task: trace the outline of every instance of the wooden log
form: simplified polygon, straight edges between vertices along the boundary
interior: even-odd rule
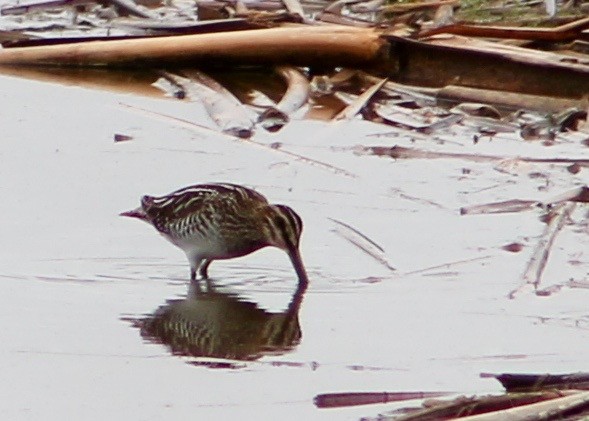
[[[442,88],[437,91],[436,98],[439,104],[443,106],[452,105],[462,102],[472,102],[490,104],[499,108],[513,111],[521,109],[532,110],[537,110],[545,112],[556,112],[573,107],[583,109],[587,108],[587,101],[584,99],[577,99],[561,98],[553,96],[546,96],[525,94],[518,92],[511,92],[495,90],[479,89],[461,86],[449,85]]]
[[[581,98],[585,92],[589,92],[589,67],[581,60],[573,60],[564,55],[456,36],[440,35],[431,38],[426,41],[419,41],[392,35],[385,35],[391,44],[389,68],[395,69],[390,77],[400,83],[434,87],[442,87],[448,85],[458,85],[481,89],[509,91],[533,95],[552,96],[564,98]]]
[[[178,64],[192,65],[223,64],[278,64],[311,65],[315,64],[324,66],[367,65],[376,60],[385,49],[386,41],[380,39],[378,32],[370,29],[335,26],[321,26],[313,27],[297,25],[286,27],[232,32],[139,39],[77,43],[37,47],[0,49],[0,65],[91,66],[129,67],[162,66]]]
[[[420,37],[425,37],[443,33],[475,37],[483,37],[509,39],[519,39],[537,41],[564,42],[573,40],[580,35],[583,30],[589,27],[589,18],[585,18],[552,28],[530,27],[487,26],[481,25],[454,24],[434,29],[428,30],[420,34]]]
[[[573,413],[577,410],[582,411],[585,415],[589,402],[589,392],[573,392],[567,395],[553,399],[509,408],[499,411],[486,413],[472,416],[463,417],[459,418],[464,421],[485,421],[502,420],[521,421],[538,420],[561,419],[566,419],[568,413]],[[506,395],[508,400],[511,395]]]

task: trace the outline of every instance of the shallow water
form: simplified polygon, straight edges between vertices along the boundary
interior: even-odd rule
[[[588,181],[585,170],[574,176],[554,167],[538,168],[551,176],[550,181],[495,171],[492,164],[442,160],[397,161],[354,154],[348,147],[400,143],[428,147],[428,142],[373,137],[390,129],[361,121],[335,125],[314,121],[295,121],[276,134],[257,132],[254,143],[234,140],[216,133],[202,107],[166,99],[0,76],[0,126],[2,130],[0,205],[0,317],[5,321],[0,332],[0,368],[4,378],[0,414],[3,419],[167,419],[187,417],[262,419],[350,419],[377,414],[394,406],[380,405],[320,410],[313,405],[314,395],[330,392],[390,391],[449,391],[468,394],[502,391],[497,382],[479,377],[480,372],[574,372],[588,369],[588,290],[566,288],[548,298],[525,293],[510,301],[506,295],[521,283],[520,277],[543,228],[537,213],[459,216],[460,206],[517,198],[545,198]],[[116,215],[137,205],[142,194],[164,194],[182,186],[207,181],[226,181],[252,186],[274,202],[290,204],[306,222],[301,249],[311,279],[308,291],[300,291],[286,254],[269,248],[244,258],[211,264],[212,285],[202,285],[200,293],[187,280],[188,268],[183,255],[148,226]],[[581,224],[586,210],[580,209],[572,216],[577,224],[561,232],[544,277],[547,286],[587,278],[589,236]],[[381,245],[394,272],[346,240],[330,217],[349,224]],[[502,153],[527,154],[541,146],[498,140],[478,143],[475,150],[485,154],[499,143]],[[588,156],[586,149],[565,144],[548,152]],[[195,121],[212,129],[187,125],[166,117],[142,112],[138,108]],[[525,245],[521,253],[507,253],[500,248],[516,240]],[[114,143],[116,133],[134,137],[131,141]],[[283,151],[297,153],[321,162],[302,161]],[[156,324],[163,312],[176,322]],[[281,141],[282,150],[264,146]]]

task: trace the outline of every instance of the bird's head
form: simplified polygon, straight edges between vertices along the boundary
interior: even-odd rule
[[[269,205],[268,225],[266,234],[269,245],[282,249],[288,254],[298,276],[300,282],[306,283],[308,280],[304,266],[300,255],[299,246],[300,239],[303,228],[303,224],[301,219],[297,213],[289,207],[284,205]]]

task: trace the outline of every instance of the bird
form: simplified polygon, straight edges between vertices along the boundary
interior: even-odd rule
[[[120,215],[139,219],[153,226],[162,236],[185,252],[190,266],[190,278],[193,282],[199,278],[208,279],[208,267],[214,260],[229,259],[247,255],[267,246],[277,247],[287,253],[297,275],[300,284],[308,284],[308,278],[300,253],[299,244],[303,226],[302,219],[293,209],[285,205],[269,203],[266,197],[254,190],[240,185],[228,183],[210,183],[189,186],[160,197],[146,195],[141,198],[141,204],[138,208],[120,213]]]
[[[299,284],[286,309],[279,312],[272,312],[265,309],[248,297],[217,284],[212,280],[207,280],[206,288],[201,288],[203,283],[190,282],[187,297],[169,299],[151,314],[142,315],[138,318],[127,318],[135,327],[140,328],[140,334],[147,341],[166,345],[173,354],[198,357],[208,357],[248,361],[258,359],[265,355],[279,355],[290,351],[300,343],[302,335],[298,314],[307,285]]]

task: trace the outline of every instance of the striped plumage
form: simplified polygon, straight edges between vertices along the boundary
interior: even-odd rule
[[[298,345],[302,335],[298,317],[298,313],[306,287],[300,283],[286,310],[279,312],[271,312],[263,309],[256,304],[233,292],[221,289],[219,291],[211,280],[206,290],[197,289],[199,284],[191,283],[187,297],[183,299],[171,299],[151,314],[135,319],[130,319],[136,327],[140,328],[142,337],[151,342],[166,344],[173,354],[200,357],[207,357],[242,360],[254,360],[269,354],[283,354]]]
[[[190,186],[160,197],[143,196],[140,207],[134,210],[122,213],[120,215],[139,218],[151,224],[167,239],[186,253],[191,267],[191,279],[196,279],[197,274],[204,278],[208,277],[207,268],[213,260],[234,258],[246,255],[266,246],[278,247],[288,254],[299,278],[299,282],[307,283],[307,277],[299,251],[299,241],[303,226],[300,218],[289,206],[269,204],[265,197],[253,190],[242,186],[226,183],[214,183]]]

